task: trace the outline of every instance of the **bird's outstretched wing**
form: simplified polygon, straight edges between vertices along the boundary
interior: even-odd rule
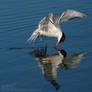
[[[27,40],[29,41],[35,41],[40,34],[40,30],[43,31],[48,31],[48,23],[52,23],[53,21],[53,13],[49,13],[49,15],[45,17],[40,21],[38,25],[38,29],[37,30],[33,32],[32,36]]]
[[[77,66],[83,58],[86,53],[87,52],[82,52],[77,54],[69,56],[68,56],[64,59],[63,64],[63,68],[66,69],[70,69],[78,67]]]
[[[55,17],[54,18],[54,22],[57,27],[60,21],[62,22],[65,22],[72,19],[77,18],[82,18],[86,16],[85,14],[78,11],[72,10],[68,9],[70,10],[67,10]]]
[[[45,25],[48,23],[48,19],[49,18],[45,17],[42,19],[41,20],[39,23],[38,27],[42,27],[40,26]]]
[[[46,31],[47,29],[48,31],[48,24],[51,23],[53,24],[53,13],[49,13],[49,15],[45,17],[39,22],[38,27],[41,29]]]
[[[36,40],[39,35],[39,34],[38,30],[37,30],[33,32],[31,36],[32,37],[28,37],[30,38],[26,41],[31,41],[32,42]]]

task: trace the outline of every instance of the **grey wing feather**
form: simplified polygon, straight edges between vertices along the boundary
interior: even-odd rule
[[[66,69],[70,69],[78,67],[77,66],[83,58],[86,53],[87,52],[82,52],[74,55],[68,56],[64,59],[63,63],[64,61],[64,68]]]
[[[54,18],[55,25],[58,25],[60,21],[63,22],[65,22],[72,19],[77,18],[82,18],[86,16],[85,14],[78,11],[72,10],[67,10],[65,11],[59,15],[55,17]]]
[[[42,30],[44,31],[45,29],[45,31],[48,30],[48,17],[44,17],[39,23],[38,27]]]
[[[32,37],[28,37],[30,38],[26,41],[31,41],[32,42],[36,40],[39,34],[39,32],[36,32],[39,30],[35,31],[34,31],[32,35],[30,36]]]
[[[39,23],[38,27],[41,29],[46,31],[47,29],[48,31],[48,25],[49,23],[53,23],[53,13],[49,13],[49,15],[43,18]]]
[[[61,16],[61,17],[60,21],[64,22],[70,20],[74,18],[82,18],[86,16],[85,14],[74,10],[66,10]]]
[[[47,17],[44,17],[39,23],[39,27],[40,27],[45,24],[47,24]]]

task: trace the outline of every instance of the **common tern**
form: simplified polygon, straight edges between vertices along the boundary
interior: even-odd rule
[[[29,37],[28,41],[35,41],[38,37],[43,36],[52,37],[56,37],[58,40],[55,45],[55,47],[60,43],[64,41],[65,40],[65,36],[64,31],[63,33],[59,25],[59,22],[65,22],[72,19],[77,18],[82,18],[86,16],[85,14],[78,11],[72,10],[73,9],[69,9],[65,11],[64,12],[59,14],[60,15],[54,16],[53,13],[49,13],[49,15],[45,17],[39,22],[38,27],[32,34],[31,37]]]

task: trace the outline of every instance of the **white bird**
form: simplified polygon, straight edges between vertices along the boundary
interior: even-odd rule
[[[62,21],[60,22],[65,22],[72,19],[77,18],[82,18],[87,15],[84,15],[86,14],[73,10],[67,10],[62,13],[56,16],[53,16],[53,13],[49,13],[49,15],[45,17],[39,22],[38,27],[33,33],[29,39],[27,40],[30,41],[34,41],[40,36],[55,37],[58,39],[58,40],[55,45],[55,47],[60,43],[64,41],[65,40],[65,36],[64,32],[62,32],[61,28],[60,30],[59,22]]]
[[[57,68],[61,67],[59,68],[63,69],[72,69],[77,67],[77,66],[83,58],[86,53],[87,52],[82,52],[75,54],[67,56],[67,54],[65,50],[61,50],[57,49],[58,54],[46,54],[46,50],[48,49],[36,49],[38,50],[34,50],[33,52],[29,53],[37,60],[42,71],[42,73],[47,80],[51,82],[50,83],[58,90],[60,87],[60,86],[57,79]]]

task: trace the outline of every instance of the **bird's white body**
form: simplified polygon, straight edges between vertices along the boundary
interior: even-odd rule
[[[55,26],[54,24],[50,23],[48,25],[48,30],[47,31],[43,30],[42,30],[39,28],[37,29],[40,34],[41,35],[49,37],[54,37],[58,38],[58,42],[62,36],[62,32],[60,28]]]

